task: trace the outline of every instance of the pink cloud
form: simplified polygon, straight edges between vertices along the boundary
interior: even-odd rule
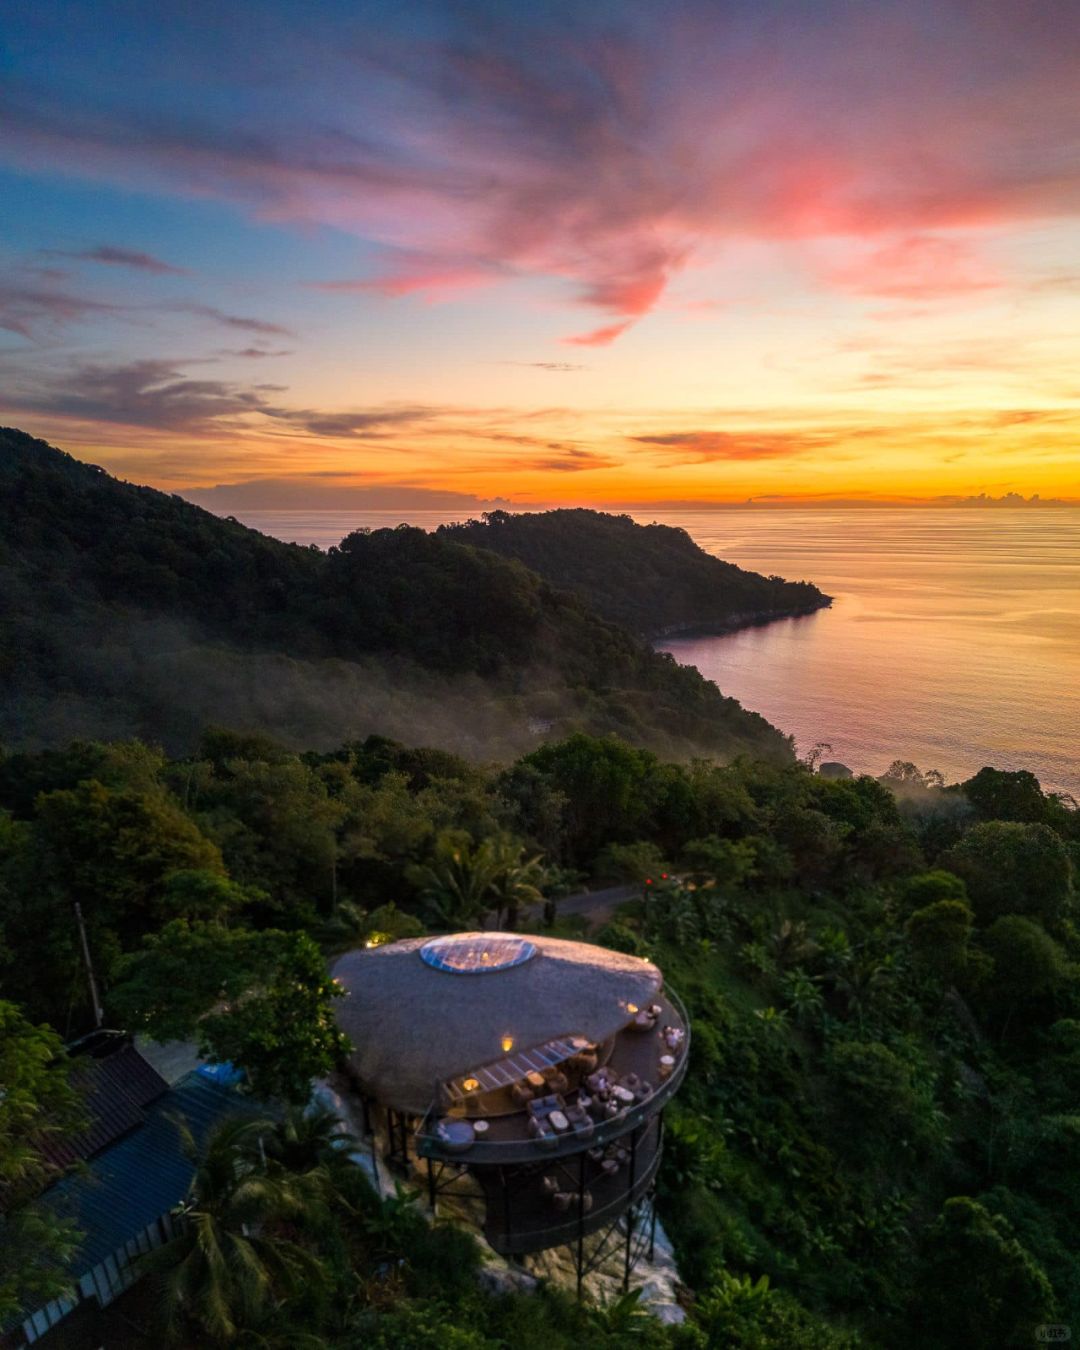
[[[494,282],[502,269],[490,262],[406,250],[386,248],[382,251],[383,271],[374,277],[340,279],[311,283],[312,288],[332,293],[356,294],[375,293],[390,297],[423,294],[433,297],[442,297]]]
[[[1005,279],[981,258],[970,240],[940,235],[910,234],[867,249],[861,248],[848,260],[834,266],[827,271],[827,278],[834,286],[854,292],[892,300],[924,302],[998,290],[1005,284]]]
[[[861,7],[830,0],[764,17],[754,8],[689,2],[673,12],[628,9],[621,21],[582,10],[560,25],[512,7],[478,16],[465,4],[426,40],[411,29],[338,33],[332,23],[295,35],[305,54],[291,77],[271,39],[244,31],[245,85],[237,86],[225,58],[197,69],[188,104],[146,111],[108,99],[105,81],[88,94],[32,89],[10,80],[0,103],[6,129],[2,157],[26,169],[91,175],[132,186],[233,201],[261,220],[332,226],[385,247],[388,268],[375,278],[321,283],[328,291],[442,295],[509,275],[545,276],[563,283],[573,304],[594,311],[603,322],[569,341],[583,346],[610,343],[659,303],[672,277],[703,249],[734,239],[847,241],[852,255],[825,272],[825,283],[849,292],[912,300],[982,290],[1002,283],[978,259],[964,233],[1080,214],[1080,171],[1071,150],[1080,140],[1080,108],[1074,95],[1080,40],[1074,0],[1041,0],[1038,7],[1001,0],[915,0]],[[213,119],[198,91],[215,76],[230,93],[230,117]],[[273,73],[273,102],[244,101],[267,71]],[[186,89],[178,69],[169,88]]]
[[[634,324],[634,318],[629,318],[613,324],[603,326],[580,335],[566,337],[562,340],[568,344],[572,345],[598,347],[610,345]]]

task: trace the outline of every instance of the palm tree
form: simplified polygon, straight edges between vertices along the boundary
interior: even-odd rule
[[[272,1170],[275,1166],[290,1174],[304,1176],[320,1168],[330,1170],[347,1160],[348,1155],[358,1144],[356,1137],[344,1129],[341,1119],[329,1108],[322,1106],[303,1108],[293,1106],[287,1109],[281,1119],[273,1122],[266,1133],[258,1136],[258,1150]]]
[[[417,885],[433,919],[439,926],[449,929],[466,928],[480,920],[489,908],[492,885],[499,869],[489,840],[475,846],[459,834],[447,832],[439,836],[431,863],[412,869],[411,878]]]
[[[818,952],[817,944],[809,937],[806,922],[784,919],[780,925],[768,938],[767,947],[780,971],[803,964]]]
[[[893,971],[890,959],[879,960],[870,955],[865,955],[853,961],[841,972],[834,977],[834,989],[846,998],[848,1012],[856,1017],[861,1029],[864,1024],[865,1014],[878,992],[889,984]]]
[[[181,1231],[148,1259],[151,1267],[164,1275],[164,1306],[170,1338],[193,1326],[213,1344],[232,1345],[244,1330],[263,1322],[279,1298],[320,1279],[320,1265],[311,1254],[276,1230],[283,1220],[300,1217],[312,1208],[315,1197],[310,1179],[293,1174],[275,1173],[259,1165],[258,1141],[273,1133],[274,1123],[266,1119],[223,1121],[210,1136],[200,1157],[188,1126],[178,1121],[184,1150],[196,1165],[187,1198],[177,1212]]]
[[[506,928],[513,931],[516,927],[521,906],[542,902],[542,887],[546,877],[546,871],[539,854],[526,858],[524,846],[509,838],[500,838],[491,842],[490,849],[495,871],[490,887],[490,897],[501,927],[504,914]]]

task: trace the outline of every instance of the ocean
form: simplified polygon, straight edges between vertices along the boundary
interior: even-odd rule
[[[1033,771],[1048,789],[1080,795],[1080,508],[891,508],[756,508],[634,513],[636,519],[681,526],[706,550],[752,570],[812,581],[835,598],[830,609],[730,634],[666,639],[660,646],[794,737],[802,754],[821,741],[831,746],[826,757],[877,776],[896,758],[960,781],[984,765]],[[243,522],[282,539],[328,547],[353,529],[399,523],[400,512],[249,511]],[[442,512],[412,512],[408,522],[427,528],[460,517]]]

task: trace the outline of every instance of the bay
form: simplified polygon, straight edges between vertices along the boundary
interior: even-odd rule
[[[632,513],[643,524],[653,520],[682,527],[707,551],[756,571],[812,581],[835,598],[831,609],[726,635],[668,638],[658,645],[794,737],[802,753],[819,741],[830,744],[828,755],[861,772],[880,774],[898,757],[958,781],[985,765],[1031,769],[1049,789],[1080,795],[1080,509],[1072,508],[742,508]],[[438,512],[250,511],[243,522],[280,538],[327,547],[357,527],[377,528],[403,520],[430,529],[461,514]]]

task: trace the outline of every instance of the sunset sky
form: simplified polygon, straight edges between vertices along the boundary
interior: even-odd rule
[[[1075,0],[719,0],[568,3],[122,3],[33,0],[0,17],[0,417],[130,479],[180,491],[223,486],[213,499],[227,506],[437,505],[469,499],[611,504],[1033,495],[1080,499],[1080,4]]]

